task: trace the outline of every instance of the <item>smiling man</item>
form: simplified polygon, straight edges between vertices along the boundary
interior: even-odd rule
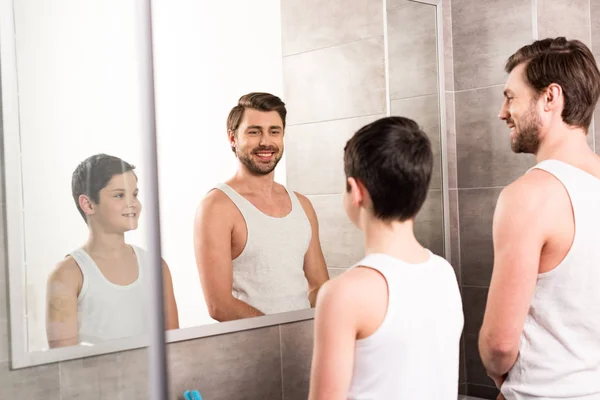
[[[592,53],[582,42],[560,38],[537,41],[518,50],[507,62],[506,70],[509,75],[504,91],[505,97],[499,116],[510,128],[511,145],[514,152],[534,154],[538,163],[525,174],[503,190],[498,200],[493,223],[494,266],[479,344],[482,361],[490,377],[494,379],[506,399],[563,399],[600,400],[600,248],[599,244],[600,214],[600,159],[588,146],[586,138],[600,91],[600,74]]]
[[[194,242],[196,261],[207,307],[212,318],[218,321],[224,321],[309,308],[314,307],[318,290],[329,277],[319,239],[316,213],[307,197],[292,191],[274,181],[274,171],[283,154],[286,111],[285,104],[276,96],[266,93],[250,93],[241,97],[230,113],[227,122],[229,143],[238,160],[237,173],[226,182],[219,184],[204,197],[197,210],[194,229]]]

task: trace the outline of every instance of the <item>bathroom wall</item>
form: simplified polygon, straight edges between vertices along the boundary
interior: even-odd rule
[[[509,143],[507,127],[496,118],[503,99],[502,88],[505,82],[504,63],[512,53],[535,38],[561,35],[582,40],[593,48],[598,60],[600,53],[600,0],[530,0],[497,0],[493,2],[483,2],[479,0],[451,0],[451,24],[444,29],[451,28],[453,69],[453,87],[446,86],[448,103],[456,114],[448,116],[455,126],[455,156],[450,157],[450,182],[452,249],[457,248],[465,315],[465,327],[464,332],[467,386],[462,389],[465,394],[494,399],[497,393],[493,383],[486,375],[478,353],[477,340],[483,317],[493,262],[492,233],[492,218],[498,195],[504,187],[524,173],[536,161],[532,156],[512,154]],[[596,123],[595,130],[591,130],[588,139],[592,149],[599,138],[599,127]],[[452,170],[457,174],[454,182]]]
[[[291,188],[308,196],[314,205],[319,218],[322,245],[331,276],[336,276],[365,253],[361,234],[348,220],[341,205],[345,184],[343,169],[343,146],[358,128],[387,114],[387,102],[390,101],[391,114],[409,116],[417,120],[430,135],[436,159],[430,191],[425,205],[417,218],[415,229],[418,238],[435,253],[443,255],[443,227],[438,99],[436,46],[435,7],[408,1],[387,1],[387,34],[389,53],[389,93],[386,89],[386,66],[385,61],[383,0],[330,1],[325,7],[317,0],[287,0],[282,2],[282,39],[284,62],[284,99],[288,106],[289,117],[286,135],[287,183]]]
[[[305,195],[311,200],[319,219],[321,243],[332,278],[365,255],[361,232],[350,223],[342,206],[342,194],[345,189],[343,166],[343,149],[346,142],[359,127],[386,115],[386,101],[383,12],[383,0],[335,0],[324,3],[319,0],[285,0],[281,2],[284,91],[284,99],[288,108],[288,127],[286,131],[287,183],[290,188]]]

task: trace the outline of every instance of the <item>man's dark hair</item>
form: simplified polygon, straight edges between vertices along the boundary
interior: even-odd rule
[[[347,142],[344,151],[344,163],[346,178],[352,177],[362,183],[368,191],[373,203],[374,217],[387,221],[404,221],[415,217],[421,208],[426,198],[432,174],[433,158],[430,140],[413,119],[394,116],[382,118],[363,127]],[[347,190],[351,190],[348,183]]]
[[[538,95],[552,83],[560,85],[564,95],[564,108],[562,112],[562,119],[567,124],[588,130],[592,120],[596,104],[600,95],[600,73],[593,54],[585,44],[577,40],[568,40],[564,37],[541,39],[521,48],[507,60],[505,71],[509,73],[517,66],[526,62],[525,73],[526,79]]]
[[[86,223],[88,222],[85,214],[79,204],[79,199],[80,195],[85,195],[91,199],[94,203],[99,204],[100,198],[100,192],[109,182],[113,176],[123,174],[129,171],[133,171],[136,167],[119,158],[105,154],[96,154],[86,159],[79,164],[72,175],[72,195],[78,210]]]

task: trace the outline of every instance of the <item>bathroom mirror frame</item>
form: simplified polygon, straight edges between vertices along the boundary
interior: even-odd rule
[[[109,341],[92,346],[74,346],[42,351],[29,352],[27,348],[27,301],[25,281],[24,240],[23,201],[21,169],[21,151],[18,79],[13,0],[0,0],[0,61],[1,91],[0,108],[2,124],[0,128],[3,164],[0,179],[4,179],[6,216],[4,229],[6,233],[6,256],[8,290],[11,354],[11,367],[15,369],[152,346],[164,349],[165,343],[182,341],[310,319],[314,318],[314,309],[309,309],[168,331],[163,336],[155,320],[149,322],[148,335]],[[450,261],[450,239],[447,170],[446,115],[442,27],[443,19],[441,0],[409,0],[413,2],[429,4],[436,7],[437,70],[438,80],[441,152],[444,246],[445,258]],[[147,113],[149,133],[143,150],[155,150],[155,139],[154,110]],[[387,47],[387,1],[383,0],[386,86],[389,94],[389,75]],[[148,224],[150,231],[160,232],[159,212],[149,211]],[[153,271],[150,275],[150,288],[160,288],[160,272]],[[145,165],[156,166],[156,154],[151,151],[144,151]],[[150,193],[155,193],[158,184],[156,174],[151,174]],[[153,307],[162,304],[162,297],[153,295],[149,302]],[[152,66],[150,64],[148,80],[151,87],[146,89],[153,95]],[[152,251],[151,258],[157,262],[160,258],[160,250]],[[160,243],[160,234],[150,233],[151,241]],[[141,18],[148,19],[147,11],[140,7]],[[157,199],[153,199],[150,209],[158,207]],[[388,95],[387,102],[387,115],[390,115],[390,100]],[[153,106],[153,98],[148,102]],[[149,50],[149,61],[152,56]]]

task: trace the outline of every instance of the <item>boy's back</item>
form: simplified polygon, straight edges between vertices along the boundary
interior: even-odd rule
[[[455,400],[458,392],[459,343],[464,321],[460,294],[454,270],[446,261],[423,248],[414,235],[414,220],[427,196],[433,165],[433,156],[429,139],[415,121],[402,117],[385,117],[363,127],[348,141],[344,150],[344,166],[346,185],[343,203],[348,218],[364,233],[366,257],[345,273],[321,286],[315,314],[315,336],[309,398],[315,400],[367,399],[372,400],[416,399],[423,400]]]
[[[449,263],[442,258],[431,253],[427,261],[417,264],[410,264],[388,255],[379,253],[366,256],[348,274],[360,270],[363,290],[359,295],[360,309],[367,313],[357,321],[360,335],[360,327],[373,333],[356,341],[354,366],[348,399],[455,399],[458,391],[459,343],[464,323],[461,298],[455,274]]]

